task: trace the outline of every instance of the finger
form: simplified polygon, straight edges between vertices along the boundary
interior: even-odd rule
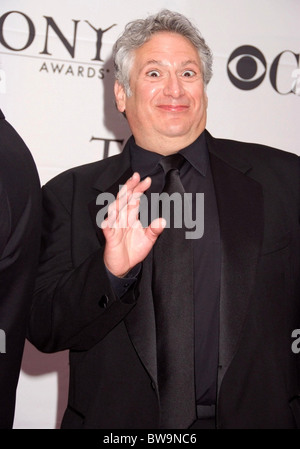
[[[138,184],[134,189],[132,193],[128,195],[128,206],[132,206],[134,208],[138,207],[141,200],[141,198],[146,190],[150,187],[152,181],[150,177],[146,178],[140,182]]]
[[[150,186],[152,181],[150,177],[147,177],[137,185],[128,201],[128,225],[131,227],[143,227],[140,221],[140,213],[142,218],[144,217],[145,209],[146,207],[148,211],[148,202],[147,198],[144,193]]]
[[[108,207],[107,212],[107,214],[106,225],[112,227],[117,219],[118,212],[117,211],[117,204],[115,199]]]
[[[136,183],[134,187],[132,188],[131,189],[131,184],[125,184],[120,191],[117,198],[118,204],[118,210],[120,210],[127,205],[136,207],[137,203],[137,202],[146,190],[150,187],[151,183],[151,179],[152,178],[148,177],[143,180]]]
[[[149,240],[153,241],[153,243],[155,242],[158,237],[163,231],[167,224],[165,219],[163,218],[158,218],[154,220],[153,220],[146,230],[145,229],[145,234]]]
[[[108,240],[112,238],[114,234],[115,231],[113,227],[109,222],[108,218],[104,219],[101,224],[101,229],[102,229],[105,239]]]
[[[128,199],[128,195],[132,195],[128,193],[128,185],[131,190],[136,186],[140,178],[138,173],[134,173],[133,175],[120,189],[115,200],[108,207],[107,211],[107,215],[108,221],[103,225],[112,227],[115,226],[119,217],[119,211],[125,207],[127,203]]]
[[[150,186],[152,181],[150,177],[147,177],[141,181],[137,184],[133,190],[133,193],[139,193],[141,194],[145,192]]]
[[[127,196],[133,192],[133,191],[139,183],[140,181],[140,176],[138,172],[134,172],[133,174],[125,183],[121,188],[118,193],[117,198],[120,199]]]
[[[141,226],[138,222],[139,218],[139,210],[141,198],[146,190],[150,187],[151,183],[151,178],[147,177],[142,181],[138,182],[133,190],[127,191],[125,189],[121,192],[121,196],[117,199],[117,219],[119,226],[123,228],[129,226],[129,227],[136,226]]]
[[[135,216],[135,220],[139,219],[138,218],[138,214],[139,202],[140,198],[146,190],[150,187],[151,183],[151,179],[149,176],[142,181],[140,181],[140,177],[139,173],[135,172],[131,178],[129,178],[119,191],[119,192],[115,201],[109,205],[108,210],[108,216],[109,226],[114,227],[119,227],[124,228],[128,226],[128,216],[130,213],[131,219],[131,225],[133,224],[132,219],[133,215],[131,212],[133,208],[136,211]]]
[[[140,202],[138,199],[135,203],[130,206],[128,206],[127,217],[127,222],[129,227],[134,228],[142,227],[142,225],[139,219],[139,212]]]
[[[126,213],[126,209],[130,200],[132,197],[134,189],[137,187],[140,182],[140,177],[139,173],[135,172],[126,182],[121,188],[118,193],[115,203],[112,207],[115,207],[116,215],[116,220],[120,218],[119,215],[121,211],[122,211]],[[123,216],[122,221],[124,221],[124,217]]]
[[[138,173],[134,173],[133,178],[131,178],[123,185],[118,194],[117,197],[121,202],[121,206],[123,203],[124,199],[126,202],[126,197],[129,198],[134,194],[137,199],[139,195],[140,195],[144,193],[150,186],[152,181],[150,177],[146,177],[144,180],[140,181],[140,176]]]

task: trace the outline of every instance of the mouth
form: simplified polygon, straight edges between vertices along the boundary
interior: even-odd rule
[[[167,105],[162,104],[157,106],[159,107],[158,108],[163,111],[170,112],[175,112],[175,113],[187,111],[188,107],[187,105],[177,105],[165,104]]]

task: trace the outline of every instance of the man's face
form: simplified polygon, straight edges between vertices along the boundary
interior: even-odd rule
[[[200,59],[197,51],[190,41],[178,34],[167,32],[159,32],[143,45],[135,51],[134,61],[130,73],[130,86],[132,95],[127,97],[123,87],[116,82],[115,87],[115,93],[117,106],[120,112],[126,111],[126,117],[137,144],[145,149],[163,154],[173,153],[190,144],[199,136],[206,126],[207,97],[204,89]]]

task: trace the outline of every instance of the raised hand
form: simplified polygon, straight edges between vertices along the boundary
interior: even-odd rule
[[[134,173],[132,177],[125,183],[119,192],[115,201],[111,203],[108,209],[108,217],[100,224],[106,240],[104,255],[104,262],[108,270],[116,276],[123,277],[136,265],[145,259],[160,234],[163,230],[166,224],[163,218],[154,219],[148,227],[143,228],[138,216],[140,201],[140,197],[151,186],[151,178],[147,177],[141,182],[139,173]]]

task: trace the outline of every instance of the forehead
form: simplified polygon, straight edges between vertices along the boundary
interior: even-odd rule
[[[156,59],[157,60],[171,60],[175,59],[190,60],[195,60],[200,66],[200,57],[197,48],[192,44],[190,40],[180,34],[164,31],[156,33],[144,44],[135,50],[134,55],[135,62],[143,64],[148,60]]]

